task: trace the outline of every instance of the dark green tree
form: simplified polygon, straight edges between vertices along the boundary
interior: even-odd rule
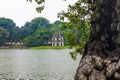
[[[7,40],[7,42],[13,42],[13,41],[16,41],[18,38],[17,37],[19,33],[18,27],[16,25],[12,19],[9,19],[9,18],[0,18],[0,26],[5,29],[9,32],[9,36]],[[16,37],[15,37],[16,36]],[[16,39],[15,39],[16,38]]]
[[[31,34],[33,34],[34,31],[31,27],[31,23],[30,22],[26,22],[24,26],[21,27],[20,32],[20,39],[23,40],[23,39]]]
[[[34,34],[27,36],[24,40],[25,45],[30,47],[33,46],[43,46],[48,45],[48,41],[51,39],[52,35],[52,33],[49,28],[40,28],[37,30],[36,31]]]
[[[19,27],[16,27],[12,28],[12,32],[11,30],[12,34],[11,32],[12,36],[12,42],[17,42],[21,40],[20,37],[21,36],[20,33],[21,32]]]
[[[54,26],[58,26],[62,24],[64,22],[62,22],[58,20],[53,23]]]
[[[28,36],[35,33],[35,31],[41,27],[50,28],[51,26],[52,25],[48,22],[50,21],[45,18],[41,17],[36,17],[38,18],[34,18],[31,22],[26,22],[24,26],[22,26],[21,31],[21,39],[23,39]]]
[[[0,28],[0,46],[4,45],[7,40],[9,36],[9,32],[5,29],[1,27]]]

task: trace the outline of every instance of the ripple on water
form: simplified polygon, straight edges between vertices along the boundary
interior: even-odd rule
[[[26,50],[10,49],[12,50],[7,49],[9,50],[0,50],[0,80],[3,78],[11,80],[21,80],[40,80],[73,80],[76,69],[79,63],[80,56],[79,59],[77,61],[73,61],[70,56],[69,53],[71,50],[67,49],[57,50],[48,49],[40,50],[30,50],[24,49]]]

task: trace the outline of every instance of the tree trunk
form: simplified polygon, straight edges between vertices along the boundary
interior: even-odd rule
[[[120,32],[120,0],[89,0],[91,7],[90,7],[93,12],[92,16],[91,17],[91,32],[89,40],[85,46],[84,51],[85,49],[84,54],[80,62],[75,76],[75,80],[120,80]]]

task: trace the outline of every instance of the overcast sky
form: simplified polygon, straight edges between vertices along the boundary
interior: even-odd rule
[[[30,21],[36,17],[44,17],[48,19],[51,23],[55,21],[55,20],[59,20],[57,18],[57,13],[60,12],[62,11],[60,10],[67,10],[67,8],[68,4],[72,4],[75,3],[76,0],[69,0],[65,1],[61,0],[46,0],[45,7],[44,11],[43,12],[38,14],[35,9],[36,5],[35,3],[30,3],[25,0],[0,0],[0,17],[4,17],[12,19],[16,24],[18,26],[22,26],[26,23],[24,22]]]

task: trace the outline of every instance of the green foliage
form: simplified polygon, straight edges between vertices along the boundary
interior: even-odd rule
[[[67,30],[68,34],[67,32],[67,38],[68,42],[72,49],[73,46],[76,46],[76,50],[75,51],[70,53],[72,58],[75,60],[77,55],[77,53],[83,54],[84,49],[83,49],[86,42],[88,41],[90,33],[90,24],[89,20],[90,16],[89,3],[88,5],[87,0],[79,0],[73,5],[69,5],[69,7],[67,11],[68,12],[62,11],[62,12],[58,14],[58,18],[59,16],[61,20],[65,21],[64,23],[63,26],[65,28],[67,28],[68,32]],[[64,20],[68,20],[66,21]]]
[[[36,7],[36,11],[39,13],[41,13],[41,12],[44,8],[45,0],[26,0],[30,2],[36,1],[35,2],[39,5]]]
[[[26,46],[32,47],[33,46],[43,46],[48,45],[48,40],[49,42],[52,38],[53,33],[58,30],[62,32],[65,30],[62,30],[62,22],[60,21],[56,21],[52,24],[49,23],[49,21],[43,18],[39,18],[40,17],[33,19],[31,22],[27,22],[23,28],[21,28],[21,33],[22,31],[21,35],[24,37],[22,38]],[[65,33],[64,31],[64,33],[63,36]]]
[[[24,43],[28,46],[30,47],[33,46],[39,46],[42,45],[40,46],[47,45],[48,40],[50,39],[52,34],[51,33],[49,29],[47,28],[38,28],[40,29],[36,30],[36,32],[32,35],[29,36],[24,39]]]
[[[75,46],[77,46],[75,48],[77,49],[75,51],[70,53],[71,57],[75,60],[76,60],[77,54],[78,53],[83,54],[84,49],[83,49],[86,42],[88,41],[90,32],[90,23],[89,22],[84,20],[79,20],[81,21],[77,21],[76,23],[69,22],[65,22],[63,25],[63,27],[67,30],[66,33],[66,37],[68,41],[68,46],[69,44],[71,48]]]
[[[1,27],[0,28],[0,46],[4,44],[9,36],[9,32],[5,29]]]
[[[12,20],[8,18],[0,18],[0,25],[3,29],[7,30],[7,31],[9,34],[8,38],[6,40],[7,42],[16,41],[18,40],[19,36],[19,29],[13,21],[14,20]]]
[[[62,22],[60,21],[56,21],[55,23],[51,24],[48,22],[50,21],[42,17],[36,17],[38,18],[34,18],[31,22],[26,22],[24,26],[20,29],[21,35],[21,37],[20,38],[24,41],[25,45],[30,47],[33,46],[43,46],[48,45],[48,41],[50,41],[54,32],[57,30],[60,30],[61,32],[61,26]]]
[[[10,29],[16,26],[14,22],[13,21],[13,20],[6,18],[0,18],[0,26],[3,27],[3,28],[8,30],[8,31],[12,30]]]
[[[64,29],[62,27],[62,22],[60,21],[56,21],[52,24],[48,22],[50,21],[45,18],[41,17],[36,17],[38,18],[34,18],[31,22],[26,22],[24,26],[20,27],[22,28],[17,27],[13,21],[13,20],[5,18],[0,18],[0,26],[1,26],[0,30],[1,30],[0,36],[1,40],[0,38],[0,45],[1,43],[0,47],[1,45],[5,45],[6,42],[13,42],[22,41],[20,40],[24,41],[25,45],[30,47],[33,46],[44,46],[48,45],[48,41],[50,41],[54,32],[57,30],[61,31],[61,32],[64,36],[66,33]],[[7,32],[9,35],[8,37],[6,34]],[[67,41],[66,38],[65,41]]]
[[[21,39],[25,39],[24,38],[35,33],[35,31],[41,27],[45,27],[50,28],[51,26],[51,25],[48,20],[42,17],[37,17],[39,18],[35,18],[30,22],[26,22],[24,26],[22,26],[21,31]]]

